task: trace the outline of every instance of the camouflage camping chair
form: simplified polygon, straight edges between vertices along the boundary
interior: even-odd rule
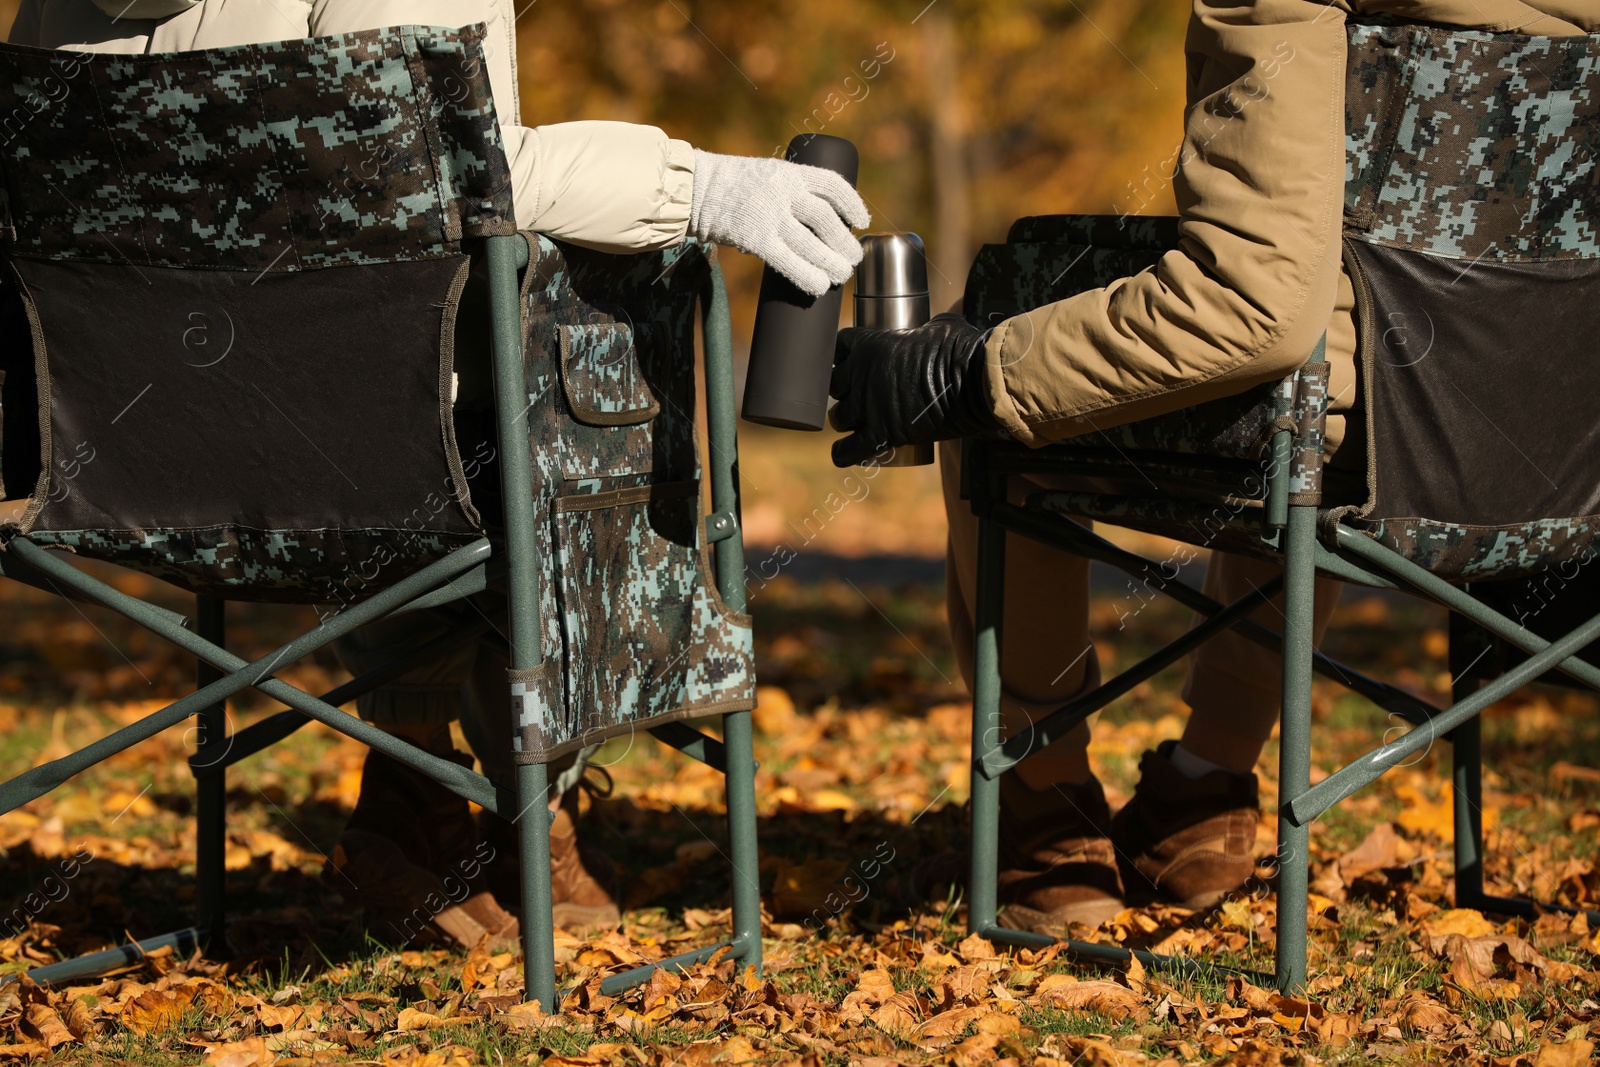
[[[1454,743],[1456,899],[1460,906],[1528,915],[1533,905],[1483,892],[1479,711],[1551,670],[1600,688],[1600,670],[1577,656],[1600,632],[1593,601],[1568,625],[1542,635],[1507,613],[1519,580],[1573,582],[1600,533],[1600,477],[1591,450],[1600,431],[1600,376],[1588,347],[1600,329],[1600,208],[1595,160],[1600,153],[1600,39],[1524,37],[1390,24],[1350,26],[1344,258],[1357,286],[1359,405],[1347,441],[1365,432],[1365,470],[1344,481],[1323,464],[1328,372],[1321,343],[1296,375],[1237,397],[1035,450],[1000,441],[965,442],[964,491],[979,518],[970,927],[988,938],[1025,945],[1051,940],[997,924],[996,879],[999,775],[1227,627],[1283,655],[1276,981],[1287,992],[1306,980],[1308,826],[1332,806],[1444,738]],[[1001,741],[999,651],[1006,532],[1027,536],[1118,568],[1207,617],[1192,630],[1021,735]],[[986,324],[1152,266],[1181,239],[1176,219],[1060,217],[1018,220],[1005,244],[983,248],[967,282],[966,314]],[[1453,704],[1443,709],[1325,658],[1312,647],[1312,585],[1317,574],[1422,595],[1452,610]],[[1087,520],[1152,532],[1192,544],[1282,561],[1284,577],[1229,605],[1177,580],[1176,568],[1125,551],[1092,533]],[[1414,728],[1310,785],[1311,681],[1316,673],[1343,685],[1412,723]],[[1280,635],[1248,617],[1282,589],[1285,621]],[[1052,479],[1019,505],[1006,501],[1010,475]],[[1134,952],[1146,964],[1193,970],[1198,961]],[[1073,943],[1086,956],[1122,960],[1127,950]],[[1486,656],[1499,643],[1517,654]]]
[[[524,876],[522,923],[529,997],[555,1008],[545,765],[578,747],[641,728],[727,773],[735,904],[734,936],[722,951],[760,965],[751,739],[752,641],[742,595],[728,309],[712,252],[692,243],[657,255],[605,256],[518,231],[482,55],[482,31],[403,28],[161,56],[108,56],[0,47],[0,112],[10,117],[3,149],[8,343],[24,350],[6,384],[6,483],[31,500],[0,554],[5,576],[113,609],[196,655],[200,689],[88,746],[0,784],[0,811],[11,811],[146,737],[197,717],[197,926],[31,974],[60,982],[168,945],[224,947],[226,769],[316,719],[518,823]],[[356,696],[473,640],[507,647],[516,782],[495,782],[411,746],[338,709]],[[373,619],[431,611],[448,632],[325,694],[311,695],[273,677],[287,665]],[[317,628],[250,663],[224,648],[223,612],[229,599],[320,604]],[[145,571],[196,594],[195,621],[122,593],[67,562],[72,554]],[[704,316],[712,514],[702,512],[693,357],[696,305]],[[291,709],[230,735],[224,701],[250,686]],[[680,720],[723,713],[722,742]],[[607,982],[614,991],[650,973],[647,965]]]

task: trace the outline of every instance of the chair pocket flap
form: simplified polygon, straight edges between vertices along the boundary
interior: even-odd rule
[[[632,326],[624,322],[563,325],[560,331],[561,378],[566,399],[573,418],[582,423],[595,426],[625,426],[647,422],[660,413],[660,404],[641,371]]]

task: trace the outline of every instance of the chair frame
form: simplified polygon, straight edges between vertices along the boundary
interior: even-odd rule
[[[996,942],[1036,948],[1059,940],[998,923],[999,776],[1226,628],[1283,655],[1280,737],[1275,974],[1267,975],[1188,958],[1059,938],[1077,955],[1100,962],[1138,961],[1181,974],[1240,973],[1290,994],[1304,989],[1307,976],[1310,825],[1318,816],[1441,739],[1453,744],[1455,905],[1527,917],[1541,910],[1575,913],[1580,909],[1489,895],[1483,881],[1481,710],[1553,669],[1600,692],[1600,670],[1576,657],[1600,632],[1600,614],[1553,642],[1536,636],[1500,612],[1349,525],[1335,527],[1332,547],[1318,537],[1319,509],[1316,503],[1290,503],[1294,433],[1282,428],[1271,436],[1259,517],[1235,512],[1228,525],[1253,533],[1283,561],[1284,576],[1226,606],[1167,573],[1154,561],[1120,548],[1080,525],[1042,507],[1050,493],[1037,494],[1021,505],[1007,502],[1006,483],[1012,474],[1136,474],[1139,464],[1124,450],[1068,446],[1031,450],[1015,444],[967,439],[963,451],[962,492],[978,518],[975,679],[972,742],[972,836],[968,930]],[[1037,722],[1027,732],[1002,740],[1000,656],[1006,532],[1015,533],[1117,568],[1201,614],[1206,620],[1133,666]],[[1400,589],[1449,608],[1452,704],[1442,708],[1323,656],[1313,645],[1313,589],[1319,574],[1372,587]],[[1311,785],[1312,675],[1326,676],[1412,724],[1413,728]],[[1147,452],[1168,473],[1211,481],[1218,472],[1261,477],[1262,464]],[[1485,640],[1497,640],[1528,653],[1527,660],[1493,678],[1480,666]],[[1284,624],[1281,634],[1247,618],[1282,588]],[[1194,500],[1196,521],[1212,513],[1219,500]],[[1306,362],[1325,363],[1325,337]],[[1600,911],[1586,911],[1591,922],[1600,922]]]
[[[397,653],[389,663],[317,697],[273,677],[282,667],[368,622],[388,615],[451,605],[504,579],[509,607],[511,668],[523,671],[540,665],[538,514],[526,489],[533,477],[527,437],[519,273],[529,265],[529,241],[520,234],[481,238],[488,275],[496,412],[505,516],[503,545],[482,537],[338,614],[251,663],[225,650],[224,598],[197,596],[193,630],[183,616],[118,591],[19,534],[0,552],[0,575],[109,608],[198,657],[197,691],[69,755],[45,763],[0,784],[0,816],[47,794],[78,773],[190,717],[197,719],[197,746],[190,765],[197,787],[196,925],[27,972],[35,982],[60,984],[126,965],[161,947],[226,951],[226,769],[315,720],[427,775],[460,796],[518,823],[522,870],[522,938],[527,996],[555,1014],[560,1004],[555,977],[548,818],[521,818],[545,809],[549,777],[545,764],[519,765],[515,790],[498,787],[483,776],[421,750],[338,708],[415,666],[419,656],[438,655],[481,637],[488,625],[467,623],[449,636]],[[660,740],[725,773],[729,822],[733,931],[728,941],[605,978],[601,988],[610,996],[646,980],[657,968],[686,966],[721,954],[760,969],[762,955],[751,715],[745,711],[723,714],[723,741],[676,721],[651,730]],[[718,590],[732,612],[745,610],[730,321],[726,292],[714,256],[709,256],[709,281],[701,297],[702,354],[706,385],[712,512],[705,517],[705,536],[714,546]],[[225,700],[252,687],[291,708],[233,734],[228,733]]]

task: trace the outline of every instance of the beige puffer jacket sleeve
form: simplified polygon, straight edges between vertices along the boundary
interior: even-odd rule
[[[1017,438],[1037,444],[1172,411],[1282,377],[1304,361],[1333,314],[1341,268],[1337,237],[1342,205],[1345,12],[1318,0],[1195,0],[1187,41],[1188,111],[1173,183],[1180,214],[1181,246],[1145,272],[1007,320],[994,329],[987,344],[988,380],[996,415]]]
[[[685,239],[695,176],[692,146],[653,127],[619,122],[587,121],[527,128],[519,124],[514,16],[507,0],[23,0],[8,38],[12,43],[113,52],[173,52],[410,24],[454,26],[482,23],[487,27],[486,53],[513,182],[514,208],[519,226],[604,251],[624,252],[669,247]]]

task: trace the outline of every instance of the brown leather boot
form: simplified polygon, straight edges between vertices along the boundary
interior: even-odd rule
[[[1109,811],[1101,785],[1095,778],[1080,786],[1062,785],[1039,791],[1033,790],[1014,773],[1001,777],[998,899],[1003,905],[1003,920],[1011,926],[1053,936],[1064,936],[1069,922],[1099,925],[1125,908],[1116,855],[1107,834]]]
[[[324,867],[322,880],[365,911],[368,928],[381,939],[421,945],[457,945],[470,948],[486,940],[492,952],[515,948],[518,943],[518,920],[501,908],[487,886],[483,869],[489,852],[480,840],[467,802],[427,776],[372,749],[367,755],[356,809]],[[427,747],[435,754],[469,767],[472,759],[454,750],[445,731],[442,744],[436,736]]]
[[[1140,900],[1166,900],[1194,909],[1210,908],[1244,885],[1254,871],[1256,829],[1259,819],[1258,783],[1254,774],[1233,774],[1219,770],[1191,780],[1171,764],[1170,756],[1177,742],[1170,740],[1142,754],[1141,777],[1133,796],[1113,820],[1111,835],[1121,860],[1123,879],[1131,897]]]
[[[555,925],[571,931],[601,926],[616,926],[620,921],[618,872],[608,856],[580,842],[577,826],[579,811],[579,788],[575,787],[564,795],[550,828],[552,911]],[[487,865],[489,883],[498,898],[521,910],[521,882],[518,836],[515,825],[486,811],[479,816],[482,834],[493,853]],[[579,785],[598,793],[585,778]]]

